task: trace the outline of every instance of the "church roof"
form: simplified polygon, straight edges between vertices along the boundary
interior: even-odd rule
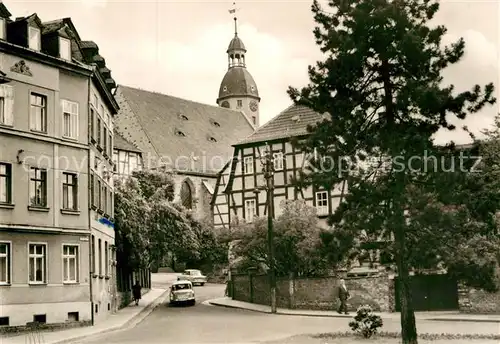
[[[228,53],[233,50],[243,50],[245,53],[246,51],[245,45],[244,45],[242,40],[237,36],[235,36],[230,42],[229,47],[228,45],[227,53]]]
[[[259,128],[252,134],[235,145],[241,145],[251,143],[255,143],[288,138],[308,134],[307,129],[307,125],[313,125],[326,117],[306,107],[298,105],[292,105],[265,124]]]
[[[125,151],[136,152],[141,153],[140,149],[138,148],[133,144],[125,139],[120,133],[115,130],[114,129],[113,145],[114,149]]]
[[[218,100],[233,96],[246,96],[250,95],[259,98],[259,95],[256,83],[251,75],[245,67],[230,67],[226,73],[221,83],[219,91],[219,96]]]
[[[176,165],[171,167],[184,171],[209,172],[218,172],[232,156],[232,147],[240,138],[249,136],[254,130],[253,126],[242,112],[196,102],[150,91],[119,85],[116,94],[124,99],[137,121],[139,128],[133,128],[129,121],[125,126],[121,120],[128,115],[120,112],[116,117],[117,129],[121,133],[129,131],[124,136],[129,138],[132,130],[145,134],[155,151],[147,152],[140,146],[144,153],[150,153],[167,159]]]

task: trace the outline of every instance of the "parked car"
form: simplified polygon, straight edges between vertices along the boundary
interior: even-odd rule
[[[183,272],[181,276],[178,276],[177,280],[179,281],[184,280],[190,281],[193,285],[199,285],[203,286],[207,281],[207,276],[203,275],[200,270],[192,269],[188,269]]]
[[[193,286],[191,282],[186,280],[179,281],[175,281],[172,285],[170,289],[170,305],[184,304],[195,305],[195,293],[193,289]]]

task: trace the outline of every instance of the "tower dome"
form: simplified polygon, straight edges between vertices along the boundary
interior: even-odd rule
[[[246,68],[242,67],[235,67],[229,69],[226,73],[221,83],[219,90],[218,102],[228,97],[234,97],[238,96],[243,97],[248,96],[253,97],[257,100],[260,100],[258,90],[255,82],[253,78]]]
[[[259,107],[260,99],[258,89],[255,80],[246,68],[245,57],[247,50],[242,40],[238,37],[237,28],[237,17],[234,18],[235,26],[235,34],[229,44],[226,52],[228,56],[228,69],[221,82],[217,100],[217,104],[222,107],[235,109],[243,112],[255,126],[259,126]]]
[[[244,44],[242,40],[236,34],[234,38],[231,41],[228,47],[227,52],[227,53],[231,53],[229,52],[235,50],[240,50],[244,52],[246,52],[246,49]]]

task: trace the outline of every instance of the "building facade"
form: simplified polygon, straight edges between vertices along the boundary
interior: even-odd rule
[[[118,133],[116,131],[114,134],[113,158],[114,170],[115,177],[122,178],[131,176],[134,171],[142,170],[143,166],[142,153],[136,146],[129,142]]]
[[[60,323],[92,320],[92,306],[90,268],[89,264],[91,227],[90,208],[89,137],[90,87],[100,94],[111,94],[108,86],[94,66],[87,62],[82,54],[80,37],[69,18],[43,23],[36,14],[14,20],[4,4],[0,5],[0,50],[0,64],[2,84],[0,88],[0,303],[0,325],[19,326],[35,321],[43,323]]]
[[[215,227],[229,229],[231,225],[243,221],[252,223],[254,216],[267,216],[267,196],[265,191],[256,192],[256,189],[266,186],[260,158],[269,150],[273,156],[274,171],[274,188],[273,213],[276,218],[282,214],[281,202],[285,200],[303,200],[309,205],[316,208],[320,226],[327,228],[326,218],[335,211],[347,191],[346,183],[342,183],[329,190],[313,187],[298,189],[291,181],[298,176],[300,170],[306,167],[310,158],[291,144],[291,138],[305,138],[307,134],[307,126],[321,120],[324,117],[302,106],[291,106],[257,130],[254,134],[234,145],[234,153],[232,161],[219,173],[212,203]]]

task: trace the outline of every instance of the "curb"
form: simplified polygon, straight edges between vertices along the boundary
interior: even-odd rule
[[[482,319],[460,318],[421,318],[416,320],[432,321],[455,322],[466,322],[489,323],[500,323],[500,319]],[[295,313],[284,311],[277,311],[276,315],[300,316],[313,317],[339,318],[351,318],[353,317],[348,315],[324,314]],[[274,314],[270,312],[272,311],[267,311],[248,308],[245,307],[219,303],[218,302],[209,300],[208,303],[213,306],[235,309],[239,309],[267,314]]]
[[[60,341],[49,343],[52,344],[63,344],[74,343],[90,337],[102,335],[121,330],[124,330],[135,326],[138,324],[154,311],[157,307],[161,305],[169,291],[167,289],[161,294],[152,302],[148,305],[142,310],[122,325],[116,326],[100,331],[96,331],[95,333],[69,338]],[[136,320],[139,319],[139,321]]]

